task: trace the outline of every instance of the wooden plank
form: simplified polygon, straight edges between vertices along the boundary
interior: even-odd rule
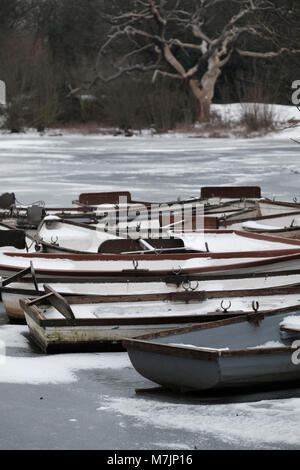
[[[38,309],[35,305],[30,305],[30,303],[24,299],[20,299],[19,303],[24,312],[30,316],[34,321],[36,323],[40,326],[41,326],[41,322],[43,321],[44,317],[43,317]]]
[[[212,198],[216,197],[229,199],[230,198],[252,198],[261,199],[261,188],[257,186],[238,186],[220,187],[205,187],[201,188],[201,198],[205,199]]]
[[[104,254],[118,254],[134,252],[141,253],[141,246],[139,240],[127,239],[117,239],[115,240],[108,240],[102,243],[99,248],[99,253]],[[166,250],[176,248],[184,249],[184,242],[180,239],[172,239],[154,238],[152,239],[143,239],[148,243],[155,249],[158,250],[162,249]]]
[[[25,276],[30,273],[31,273],[31,265],[30,267],[23,270],[6,279],[2,281],[1,285],[4,287],[12,283],[16,282],[20,280]]]
[[[114,204],[119,204],[121,196],[123,198],[127,197],[126,198],[128,203],[132,202],[130,192],[103,192],[101,193],[84,193],[79,196],[79,203],[85,205],[89,205]]]
[[[69,319],[50,319],[48,320],[44,318],[41,323],[41,327],[57,327],[62,328],[72,326],[75,328],[86,327],[92,327],[115,326],[113,327],[136,325],[134,326],[154,325],[181,325],[194,324],[199,325],[203,323],[206,325],[210,322],[216,322],[224,319],[233,318],[239,315],[244,315],[244,313],[231,312],[233,313],[213,313],[205,315],[193,314],[195,315],[167,315],[163,316],[155,315],[144,317],[134,316],[136,317],[126,317],[96,318],[79,319],[73,320],[71,324]]]
[[[47,294],[46,294],[27,302],[28,307],[29,306],[34,305],[40,305],[44,303],[45,301],[49,300],[50,297],[54,295],[54,294],[55,293],[51,292]]]
[[[44,285],[45,292],[49,294],[51,293],[52,294],[48,299],[51,305],[55,308],[68,320],[75,320],[75,316],[70,306],[66,300],[65,301],[64,297],[59,294],[47,284]]]
[[[183,218],[183,216],[179,213],[177,214],[164,214],[166,215],[160,214],[159,219],[160,227],[167,227],[176,231],[176,229],[184,232],[187,230],[204,230],[202,229],[210,230],[214,230],[218,229],[218,218],[206,216],[206,217],[199,216],[195,216]]]

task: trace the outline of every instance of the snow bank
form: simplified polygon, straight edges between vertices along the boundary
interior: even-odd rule
[[[132,367],[126,353],[90,354],[72,354],[49,356],[24,357],[24,352],[21,357],[13,357],[11,356],[1,357],[0,368],[0,383],[40,385],[38,384],[62,384],[75,382],[78,380],[77,376],[77,372],[81,370],[121,369],[127,367]],[[7,354],[11,354],[10,348],[15,348],[15,353],[21,354],[18,349],[27,349],[30,354],[29,342],[24,335],[29,332],[27,326],[16,326],[8,325],[0,327],[0,344],[5,345]]]
[[[163,429],[192,432],[194,439],[199,435],[199,441],[203,441],[203,435],[207,437],[211,435],[233,445],[247,443],[247,445],[252,443],[257,448],[264,448],[268,445],[272,447],[281,444],[299,446],[300,436],[299,420],[300,416],[300,399],[269,400],[251,403],[216,405],[187,404],[181,403],[177,404],[152,400],[133,398],[102,398],[100,402],[105,403],[107,411],[113,412],[130,417],[136,421],[136,426],[150,425]],[[100,409],[105,410],[105,406]]]
[[[284,319],[280,324],[283,328],[293,329],[298,330],[300,331],[300,316],[295,316],[289,316]]]
[[[120,353],[102,354],[76,354],[49,356],[33,357],[7,357],[3,364],[0,364],[0,383],[41,385],[39,384],[63,384],[76,382],[78,379],[76,372],[83,370],[120,369],[124,368],[130,365],[126,353]]]

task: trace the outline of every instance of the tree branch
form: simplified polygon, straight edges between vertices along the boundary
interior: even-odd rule
[[[287,48],[282,48],[277,51],[269,52],[263,52],[265,53],[259,52],[248,51],[244,50],[236,49],[236,53],[237,52],[242,56],[252,57],[257,58],[269,58],[276,57],[286,52],[286,53],[291,54],[295,54],[300,53],[300,50],[291,50]]]

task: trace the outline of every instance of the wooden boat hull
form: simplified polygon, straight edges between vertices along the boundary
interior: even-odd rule
[[[300,227],[296,227],[296,228],[273,230],[250,230],[248,229],[246,230],[252,233],[256,233],[269,236],[278,236],[280,237],[299,240],[300,238]]]
[[[92,351],[96,352],[107,351],[125,351],[121,341],[126,337],[131,338],[149,333],[154,333],[163,331],[167,331],[171,328],[176,328],[183,325],[179,320],[171,322],[169,321],[164,324],[154,322],[147,325],[138,323],[138,319],[134,319],[134,324],[130,325],[121,325],[117,322],[113,325],[62,327],[44,327],[40,326],[25,313],[26,322],[29,328],[31,338],[42,351],[48,354],[63,352],[75,352]],[[190,321],[186,326],[194,324]]]
[[[52,279],[59,278],[76,280],[83,278],[87,281],[96,282],[105,278],[145,278],[178,275],[207,275],[228,274],[237,275],[249,273],[283,271],[298,269],[300,259],[300,241],[271,237],[266,237],[255,234],[248,234],[244,232],[224,231],[207,231],[197,234],[198,238],[194,239],[194,234],[185,233],[182,237],[186,246],[192,251],[206,246],[206,251],[197,251],[172,254],[156,254],[152,253],[140,254],[132,253],[116,255],[112,254],[87,255],[69,254],[32,254],[28,255],[12,253],[0,254],[0,276],[8,277],[28,267],[33,263],[37,279],[47,277]],[[239,251],[230,251],[237,247]],[[220,248],[226,251],[219,252]]]
[[[36,279],[39,280],[45,277],[53,281],[59,278],[69,282],[78,282],[82,279],[92,282],[101,282],[101,280],[123,279],[134,280],[141,278],[145,280],[155,279],[159,280],[169,276],[182,275],[193,277],[204,277],[210,275],[239,275],[261,273],[267,275],[271,272],[274,273],[282,273],[286,271],[298,270],[300,265],[300,253],[285,255],[270,257],[256,257],[251,259],[239,258],[232,260],[225,258],[218,259],[217,263],[210,263],[209,259],[205,266],[190,263],[186,268],[183,260],[176,260],[175,258],[167,263],[156,263],[152,261],[139,264],[140,268],[136,270],[133,265],[127,263],[128,268],[122,269],[122,264],[111,262],[109,266],[113,270],[99,270],[85,269],[81,269],[80,260],[76,266],[75,270],[67,269],[49,269],[47,266],[47,259],[45,258],[44,268],[35,268]],[[0,265],[0,273],[1,277],[9,277],[17,273],[21,270],[29,267],[30,261],[34,262],[35,258],[23,258],[23,262],[19,263],[3,264]],[[116,266],[114,270],[114,263]]]
[[[178,391],[197,391],[217,389],[252,387],[266,385],[283,384],[300,380],[300,366],[293,362],[292,357],[297,348],[290,343],[281,344],[283,340],[280,330],[280,323],[289,315],[295,315],[300,318],[299,306],[271,312],[263,312],[246,316],[190,328],[175,330],[155,335],[151,335],[133,340],[126,340],[122,343],[127,349],[132,364],[141,375],[166,388]],[[270,346],[269,340],[273,341],[275,345]]]
[[[82,305],[80,300],[73,300],[74,305],[52,290],[49,286],[45,286],[47,294],[37,300],[21,300],[20,304],[24,311],[27,324],[33,340],[43,351],[48,353],[52,352],[92,350],[97,351],[122,349],[122,341],[124,337],[133,337],[148,333],[157,333],[181,326],[191,326],[196,323],[235,316],[235,313],[215,313],[207,315],[179,313],[188,309],[184,302],[170,302],[171,311],[161,315],[159,307],[157,312],[154,304],[150,305],[150,314],[143,311],[144,305],[140,306],[142,313],[138,315],[138,308],[130,305],[120,314],[118,310],[120,304],[108,305],[106,316],[103,304],[90,304]],[[88,311],[80,314],[86,307]],[[116,311],[115,315],[111,309]]]
[[[36,298],[43,295],[43,284],[47,283],[62,295],[69,297],[80,296],[85,297],[104,296],[108,302],[114,295],[120,301],[127,296],[135,296],[139,298],[164,295],[172,293],[182,293],[191,291],[202,293],[204,299],[252,296],[254,300],[259,296],[279,294],[283,296],[298,292],[300,284],[300,271],[279,276],[275,273],[269,273],[268,276],[257,274],[250,277],[244,276],[212,276],[189,279],[175,276],[164,281],[155,281],[143,282],[143,278],[136,282],[129,282],[125,279],[121,282],[88,282],[83,279],[79,282],[74,281],[66,282],[61,282],[61,280],[45,279],[37,284],[38,291],[30,279],[21,280],[0,288],[4,307],[11,322],[25,322],[24,313],[19,303],[21,298]]]
[[[174,293],[160,296],[152,295],[153,301],[146,301],[142,298],[134,296],[123,297],[120,302],[116,298],[115,301],[96,298],[88,300],[80,298],[66,299],[46,285],[45,290],[46,294],[38,299],[21,300],[20,304],[25,314],[26,321],[33,339],[45,352],[68,350],[78,351],[85,348],[101,350],[102,347],[107,348],[110,343],[113,348],[121,342],[124,337],[131,338],[146,334],[162,336],[164,331],[184,326],[185,330],[195,324],[207,323],[246,315],[254,297],[232,298],[233,311],[228,311],[228,305],[220,302],[220,298],[204,299],[204,294],[200,292]],[[256,312],[260,304],[269,307],[283,303],[281,295],[258,297],[252,306]],[[286,295],[285,305],[292,305],[298,301],[300,287],[295,294]]]

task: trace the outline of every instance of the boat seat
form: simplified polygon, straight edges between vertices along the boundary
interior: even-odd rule
[[[103,253],[118,254],[126,252],[130,252],[141,251],[145,250],[139,242],[138,240],[128,239],[118,239],[114,240],[108,240],[104,242],[99,246],[98,253]],[[184,244],[183,240],[179,239],[145,239],[146,242],[154,248],[158,250],[161,249],[165,249],[184,248]]]
[[[127,198],[127,202],[130,203],[131,201],[131,193],[123,191],[125,192],[114,192],[92,193],[84,193],[79,196],[79,205],[94,205],[111,204],[115,205],[120,203],[120,198]]]
[[[261,188],[257,186],[235,186],[221,187],[217,187],[205,187],[201,188],[201,198],[206,199],[220,197],[218,198],[235,199],[246,198],[261,199]]]
[[[27,211],[27,223],[30,225],[38,225],[42,220],[44,216],[44,210],[42,207],[35,205],[30,207],[29,207]]]
[[[0,246],[3,247],[14,247],[18,249],[25,249],[26,247],[26,239],[25,232],[22,230],[0,230]]]

